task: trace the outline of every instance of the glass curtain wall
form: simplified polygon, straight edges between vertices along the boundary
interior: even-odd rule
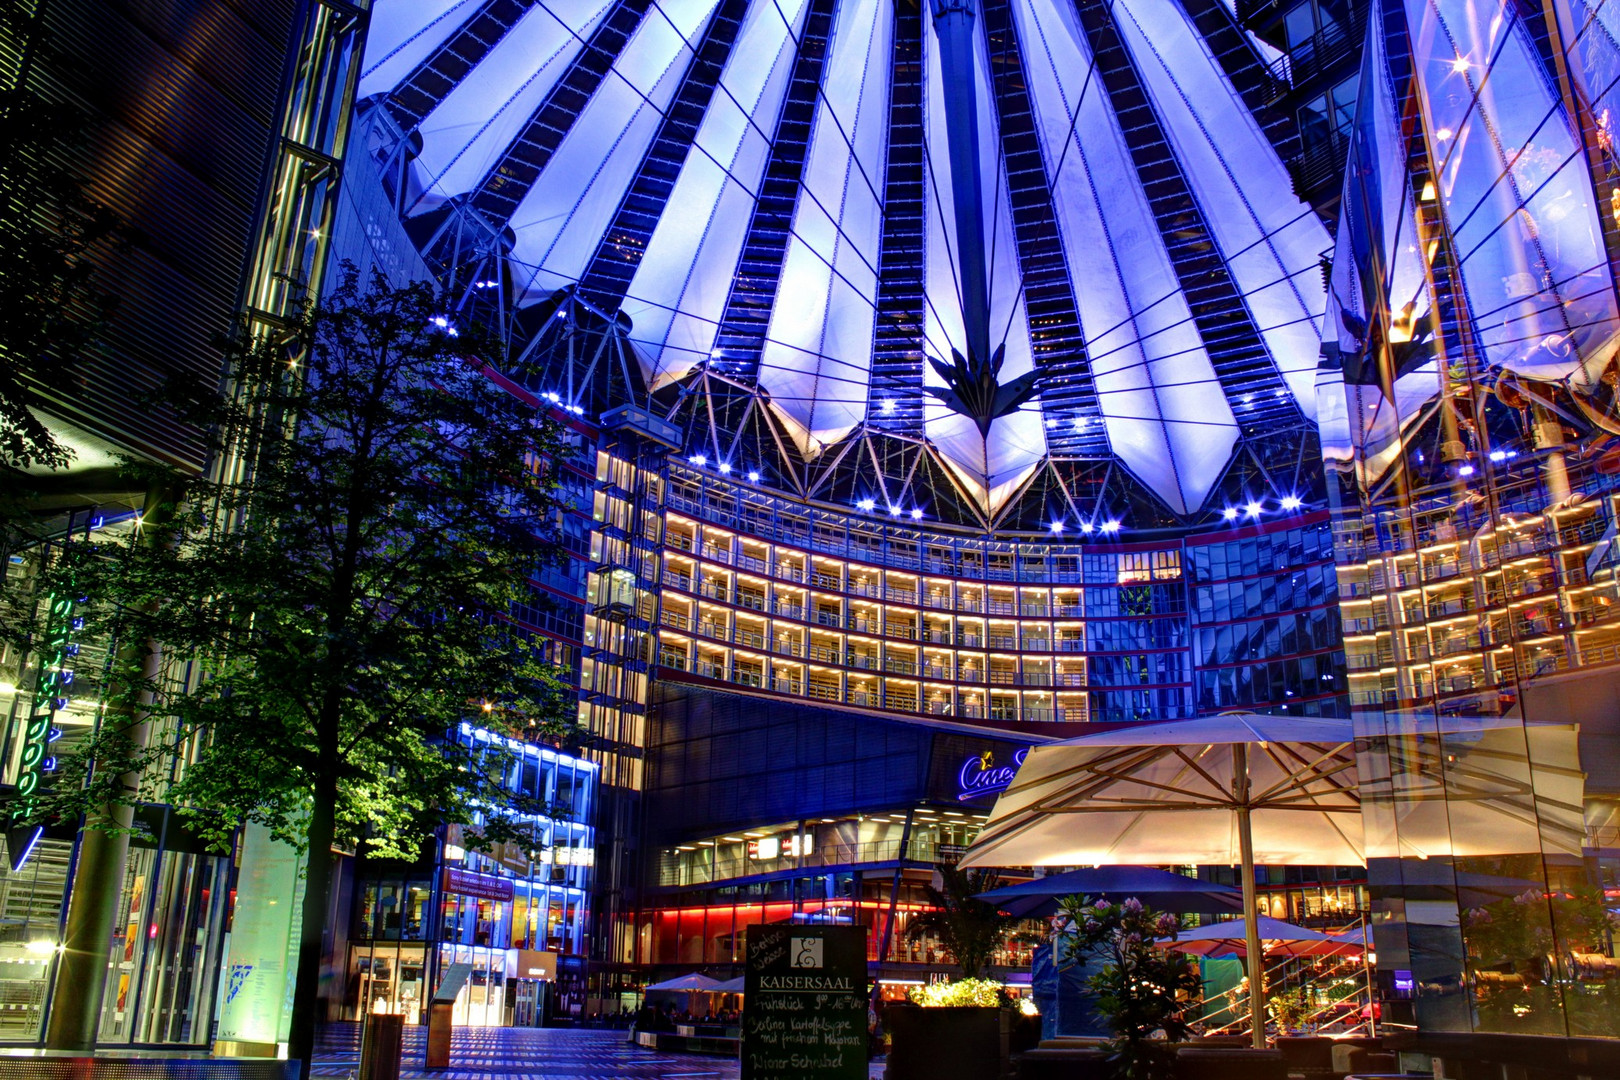
[[[342,1017],[353,1020],[373,1011],[396,1012],[413,1024],[422,1022],[429,988],[439,985],[453,965],[467,965],[467,979],[454,1004],[454,1023],[466,1026],[503,1026],[512,1023],[520,952],[529,950],[584,955],[589,891],[595,865],[594,828],[588,823],[595,810],[597,766],[556,751],[463,725],[458,738],[484,751],[490,775],[500,777],[514,804],[530,807],[526,819],[534,827],[528,844],[499,843],[484,851],[474,850],[468,831],[457,825],[448,828],[435,856],[418,868],[379,866],[361,874],[346,964]]]
[[[1330,320],[1321,375],[1324,447],[1337,484],[1336,550],[1358,755],[1378,961],[1393,1019],[1433,1032],[1620,1037],[1620,962],[1615,953],[1614,781],[1605,748],[1620,680],[1620,600],[1615,541],[1620,528],[1620,415],[1615,411],[1620,318],[1614,275],[1620,196],[1606,99],[1620,66],[1610,11],[1567,0],[1532,6],[1451,0],[1386,0],[1371,9],[1343,211],[1331,272]]]

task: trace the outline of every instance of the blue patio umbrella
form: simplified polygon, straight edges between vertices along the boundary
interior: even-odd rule
[[[1242,911],[1242,893],[1234,888],[1147,866],[1115,865],[1080,869],[1052,875],[978,894],[977,899],[997,904],[1000,909],[1018,917],[1043,917],[1057,913],[1061,897],[1080,895],[1115,901],[1134,896],[1150,908],[1175,913],[1228,913]]]

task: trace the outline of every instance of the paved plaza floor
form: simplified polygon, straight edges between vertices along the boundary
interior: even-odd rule
[[[740,1063],[734,1058],[657,1052],[631,1045],[625,1031],[592,1029],[460,1028],[454,1034],[449,1069],[428,1072],[422,1069],[425,1028],[406,1027],[402,1079],[465,1080],[668,1080],[738,1080]],[[313,1077],[345,1078],[357,1072],[360,1034],[359,1025],[337,1025],[323,1032]],[[870,1074],[874,1079],[882,1076],[882,1062],[875,1062]]]

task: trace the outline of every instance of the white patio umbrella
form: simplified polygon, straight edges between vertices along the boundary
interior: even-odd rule
[[[1265,1046],[1263,967],[1255,886],[1255,864],[1358,865],[1364,863],[1351,722],[1239,713],[1185,721],[1139,724],[1033,748],[962,861],[963,866],[995,866],[1201,863],[1240,866],[1254,1045]]]

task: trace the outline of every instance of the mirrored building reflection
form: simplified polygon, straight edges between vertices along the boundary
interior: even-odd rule
[[[1620,970],[1611,929],[1616,899],[1614,736],[1620,732],[1620,586],[1616,574],[1620,505],[1616,355],[1620,334],[1614,272],[1620,217],[1610,102],[1620,58],[1607,9],[1559,0],[1542,7],[1412,0],[1371,5],[1332,267],[1318,418],[1336,513],[1334,533],[1381,979],[1398,1021],[1414,1024],[1434,1048],[1489,1057],[1492,1035],[1620,1036]]]

